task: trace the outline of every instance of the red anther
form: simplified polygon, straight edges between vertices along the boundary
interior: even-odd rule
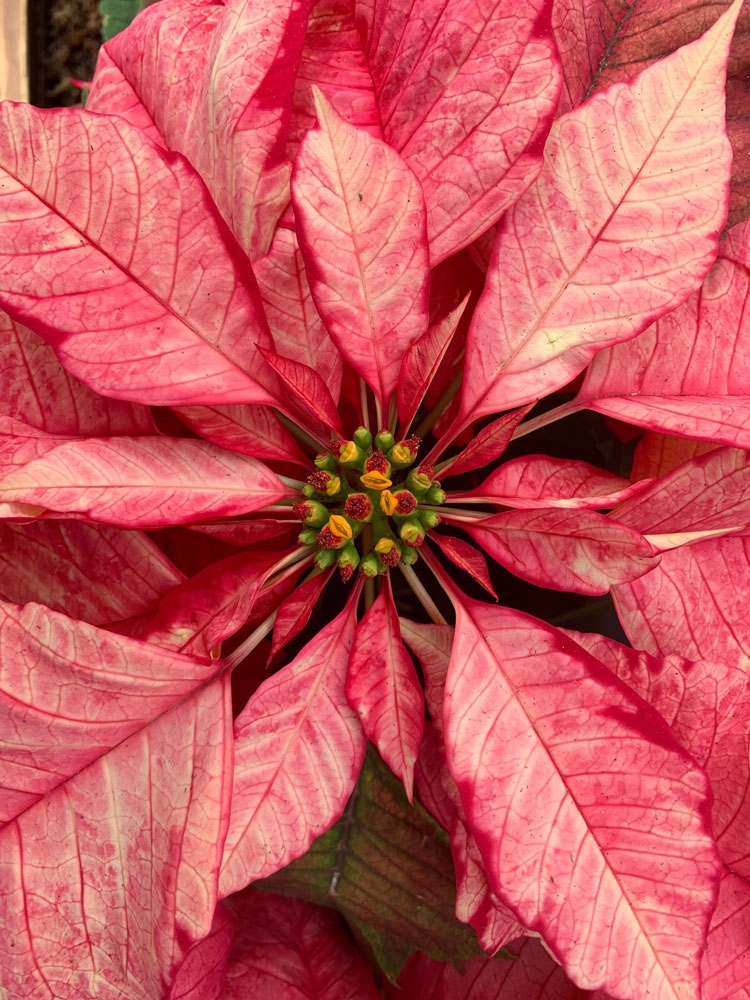
[[[365,460],[365,472],[371,472],[376,471],[381,473],[382,475],[387,476],[390,470],[390,465],[384,453],[380,450],[376,450]]]
[[[310,506],[307,501],[299,500],[292,503],[292,510],[294,514],[299,520],[304,522],[310,509]]]
[[[416,509],[417,505],[416,497],[409,490],[399,490],[394,495],[397,501],[396,513],[400,515],[409,515]]]
[[[339,456],[342,449],[346,446],[348,442],[343,439],[337,439],[335,438],[330,440],[329,447],[330,451],[337,457]]]
[[[413,455],[416,455],[422,442],[421,438],[415,435],[413,435],[401,442],[405,445]]]
[[[372,505],[370,501],[364,494],[358,493],[353,493],[348,496],[344,504],[344,514],[353,520],[360,521],[365,521],[372,511]]]
[[[348,583],[354,572],[354,566],[350,563],[346,563],[342,565],[340,563],[338,567],[340,577],[343,583]]]
[[[377,552],[381,563],[387,567],[392,568],[398,565],[401,557],[400,553],[397,547],[395,547],[385,552]]]
[[[325,470],[321,470],[312,474],[307,478],[306,482],[318,491],[324,492],[331,478],[331,474]]]
[[[432,466],[426,463],[422,463],[418,468],[418,472],[431,480],[434,479],[435,474]]]
[[[323,549],[335,549],[339,547],[342,541],[343,540],[335,536],[328,526],[325,526],[318,534],[317,539],[319,547]]]

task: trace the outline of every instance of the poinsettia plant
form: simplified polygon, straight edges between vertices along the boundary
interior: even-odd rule
[[[0,104],[1,655],[0,996],[36,1000],[274,997],[593,997],[715,1000],[750,994],[750,693],[747,682],[750,508],[750,271],[742,3],[672,5],[534,0],[487,6],[468,0],[160,0],[103,47],[85,110]]]

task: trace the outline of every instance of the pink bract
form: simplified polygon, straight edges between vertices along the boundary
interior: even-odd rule
[[[749,17],[741,4],[604,4],[602,0],[528,0],[492,5],[466,0],[160,0],[103,48],[85,109],[46,110],[0,102],[0,997],[27,1000],[230,1000],[241,997],[574,1000],[722,1000],[750,995],[750,808],[748,660],[750,653],[750,372],[748,182],[739,152],[749,145],[737,98]],[[593,632],[569,630],[605,609]]]

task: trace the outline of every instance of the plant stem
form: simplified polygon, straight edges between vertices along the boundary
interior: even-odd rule
[[[398,566],[412,590],[433,622],[437,624],[447,624],[446,620],[441,613],[417,576],[412,567],[399,562]]]

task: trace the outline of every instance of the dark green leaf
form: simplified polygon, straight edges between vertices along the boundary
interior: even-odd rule
[[[419,805],[410,806],[402,786],[370,748],[357,786],[340,821],[316,841],[304,856],[256,886],[337,909],[370,946],[385,974],[395,980],[409,955],[418,950],[433,958],[457,964],[480,951],[474,931],[455,917],[455,877],[447,835]]]
[[[103,23],[102,35],[105,42],[129,25],[137,14],[148,5],[149,0],[100,0],[100,8]]]

